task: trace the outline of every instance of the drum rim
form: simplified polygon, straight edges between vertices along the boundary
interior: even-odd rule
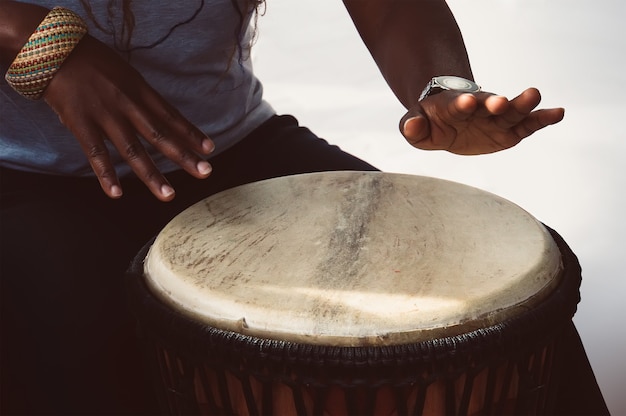
[[[212,327],[194,320],[171,308],[150,292],[143,276],[143,261],[154,239],[144,246],[131,263],[126,278],[130,296],[131,306],[140,325],[140,332],[146,342],[157,343],[165,348],[182,351],[193,360],[204,363],[207,358],[219,355],[219,365],[240,371],[241,361],[258,368],[260,373],[266,373],[268,366],[279,371],[286,377],[314,380],[310,374],[323,367],[325,372],[333,369],[362,371],[377,379],[385,379],[385,371],[396,374],[427,365],[435,374],[444,371],[462,371],[469,366],[477,366],[540,346],[557,337],[560,328],[568,324],[575,313],[580,299],[581,268],[578,259],[558,233],[544,224],[559,248],[564,268],[560,282],[541,304],[501,323],[460,334],[402,344],[382,346],[336,346],[309,344],[261,338]],[[448,362],[455,362],[454,370],[438,368]],[[358,377],[368,377],[360,372]]]

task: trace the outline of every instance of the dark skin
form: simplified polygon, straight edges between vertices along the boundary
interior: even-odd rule
[[[174,190],[156,167],[138,138],[138,134],[192,175],[201,179],[207,177],[211,171],[211,165],[199,156],[211,154],[214,146],[210,139],[181,115],[144,81],[140,74],[127,64],[106,46],[90,36],[79,44],[50,84],[44,95],[44,99],[57,113],[62,123],[72,131],[80,143],[104,191],[112,198],[121,196],[121,186],[110,161],[108,152],[104,144],[105,138],[112,142],[136,174],[158,199],[168,201],[174,197]]]
[[[110,198],[122,197],[122,189],[104,143],[109,140],[138,176],[159,200],[168,201],[174,198],[175,192],[153,163],[137,136],[141,136],[196,178],[205,178],[210,174],[211,166],[199,155],[208,155],[213,149],[213,144],[209,138],[181,115],[147,84],[140,74],[111,49],[87,34],[72,52],[45,91],[43,98],[58,115],[61,121],[74,135],[79,142],[100,182],[102,189]],[[4,45],[0,58],[4,61],[11,61],[36,27],[49,11],[35,5],[5,1],[0,4],[0,21],[5,29],[0,34],[3,40],[10,39]],[[12,26],[3,22],[15,22]]]
[[[564,118],[564,109],[560,108],[535,110],[542,99],[538,89],[530,88],[511,100],[488,92],[469,94],[448,91],[434,95],[418,102],[419,94],[431,78],[438,75],[456,75],[469,79],[473,77],[463,40],[456,22],[445,1],[437,0],[408,1],[404,0],[343,0],[360,34],[389,85],[408,112],[400,121],[400,130],[410,144],[423,150],[445,150],[456,154],[469,155],[491,153],[512,147],[541,128],[557,123]]]
[[[408,111],[400,122],[400,129],[407,141],[417,148],[428,150],[444,150],[459,154],[477,154],[490,153],[512,147],[539,129],[561,121],[564,115],[563,108],[535,110],[541,99],[539,91],[531,87],[512,100],[486,92],[468,94],[446,91],[417,102],[418,95],[431,77],[438,75],[454,75],[473,79],[464,44],[456,23],[444,0],[343,0],[365,43],[391,88]],[[63,64],[44,93],[44,99],[79,142],[100,182],[103,191],[111,198],[122,197],[122,189],[105,146],[105,140],[110,141],[136,174],[159,200],[170,201],[176,193],[151,160],[137,136],[141,136],[191,175],[201,179],[209,176],[212,167],[203,159],[213,151],[213,142],[168,103],[127,63],[108,47],[87,34]],[[9,64],[48,11],[38,6],[6,0],[0,0],[0,61]]]

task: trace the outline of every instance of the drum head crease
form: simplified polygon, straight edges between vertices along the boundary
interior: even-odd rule
[[[559,250],[546,228],[522,208],[493,194],[461,184],[432,178],[375,172],[329,172],[284,177],[241,186],[207,198],[179,214],[158,235],[145,260],[144,273],[150,290],[166,303],[185,314],[214,327],[260,337],[306,343],[353,346],[401,344],[455,335],[504,321],[540,302],[558,283],[562,267]]]

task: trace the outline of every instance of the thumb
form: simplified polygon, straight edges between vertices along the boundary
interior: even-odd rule
[[[412,108],[401,118],[399,127],[402,134],[411,145],[415,146],[420,142],[430,136],[430,128],[429,121],[419,109]]]

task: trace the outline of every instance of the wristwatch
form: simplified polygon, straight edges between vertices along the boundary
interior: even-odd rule
[[[467,79],[455,76],[438,76],[432,78],[420,95],[419,100],[420,101],[427,97],[438,93],[447,90],[459,91],[469,93],[479,92],[481,88],[479,85],[472,81]]]

